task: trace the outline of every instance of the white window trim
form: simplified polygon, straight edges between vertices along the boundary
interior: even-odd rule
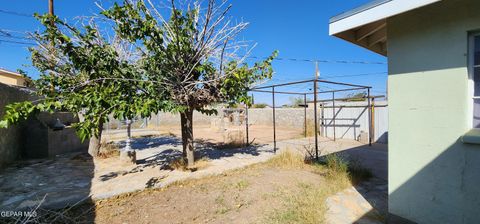
[[[480,36],[480,32],[472,32],[468,34],[468,70],[469,84],[468,88],[469,104],[468,102],[469,109],[468,107],[469,115],[467,120],[468,122],[468,127],[469,127],[473,128],[474,106],[474,100],[476,99],[480,99],[480,96],[476,96],[474,95],[475,91],[474,78],[474,68],[480,67],[480,65],[474,65],[475,45],[475,37],[476,37]]]

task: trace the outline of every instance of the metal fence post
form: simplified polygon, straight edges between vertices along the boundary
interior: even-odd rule
[[[304,94],[304,135],[306,139],[307,137],[307,103],[306,94]]]
[[[333,124],[333,138],[335,142],[336,140],[336,116],[335,112],[336,114],[335,107],[335,92],[332,92],[332,116],[333,122],[332,120]]]
[[[248,104],[245,104],[245,116],[246,132],[246,144],[248,147],[250,143],[249,140],[249,130],[248,115],[249,117],[248,112]]]
[[[367,96],[368,108],[369,130],[368,128],[369,134],[368,133],[369,138],[369,146],[372,146],[372,124],[371,126],[372,115],[370,93],[370,88],[367,88]]]
[[[319,158],[318,147],[318,126],[317,109],[317,80],[314,80],[314,121],[315,129],[314,127],[315,134],[314,132],[315,138],[315,150],[316,160],[320,159]]]
[[[276,144],[276,124],[275,107],[275,88],[276,87],[272,86],[272,97],[273,113],[273,130],[274,146],[274,152],[275,154],[277,149]]]

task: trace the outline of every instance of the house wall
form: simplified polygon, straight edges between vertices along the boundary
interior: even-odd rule
[[[0,83],[4,83],[4,84],[20,86],[25,86],[25,78],[21,77],[6,73],[1,73],[0,71]]]
[[[469,87],[468,62],[468,31],[480,30],[480,0],[445,0],[440,2],[388,19],[388,49],[389,71],[388,85],[389,97],[389,212],[419,223],[477,223],[480,217],[480,145],[468,145],[461,142],[459,138],[471,128],[472,95]]]

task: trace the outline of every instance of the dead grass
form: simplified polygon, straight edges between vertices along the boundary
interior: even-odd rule
[[[183,158],[177,158],[170,162],[169,167],[175,170],[185,171],[189,171],[194,172],[199,170],[204,169],[210,165],[210,160],[209,162],[208,158],[201,158],[196,161],[193,167],[189,167],[186,159],[182,157]]]
[[[322,163],[313,163],[310,165],[304,163],[302,156],[290,151],[285,151],[280,154],[269,161],[267,163],[277,166],[289,168],[303,169],[307,169],[325,176],[325,182],[320,186],[315,186],[311,184],[303,183],[298,183],[299,191],[285,191],[280,194],[283,198],[284,203],[283,208],[277,209],[267,217],[267,223],[299,223],[310,224],[323,223],[325,220],[325,215],[327,208],[325,202],[328,197],[348,187],[370,178],[372,174],[369,170],[362,167],[356,162],[354,166],[341,157],[335,154],[326,155]]]
[[[119,145],[113,142],[108,142],[104,140],[102,140],[99,155],[98,153],[98,158],[103,159],[119,157],[120,155],[120,149]]]
[[[315,136],[315,125],[314,120],[310,120],[312,119],[308,120],[307,119],[306,132],[307,137],[310,137]],[[304,137],[304,135],[301,136]]]
[[[279,168],[300,169],[304,169],[308,166],[305,162],[304,158],[301,154],[296,152],[292,150],[286,149],[277,155],[266,162],[265,164],[271,166]]]
[[[296,151],[286,149],[266,162],[239,169],[226,172],[220,175],[214,175],[199,179],[189,179],[173,183],[167,187],[158,189],[149,189],[142,191],[120,195],[113,198],[96,202],[93,209],[96,213],[99,220],[114,222],[114,220],[132,220],[129,214],[139,214],[144,211],[149,211],[150,218],[143,215],[134,216],[136,221],[147,223],[167,217],[174,218],[168,222],[196,223],[201,222],[217,221],[222,220],[227,224],[233,215],[238,222],[251,223],[255,220],[260,223],[307,223],[324,223],[327,208],[325,202],[327,198],[352,185],[352,182],[363,180],[369,171],[362,168],[357,164],[353,165],[337,155],[329,155],[320,163],[306,163],[303,155]],[[189,218],[174,216],[186,206],[193,206],[194,210]],[[208,166],[208,160],[201,159],[197,162],[196,167]],[[185,167],[183,163],[179,162],[178,169]],[[115,211],[115,216],[105,215]],[[283,176],[273,177],[281,172]],[[80,208],[77,212],[81,212]]]

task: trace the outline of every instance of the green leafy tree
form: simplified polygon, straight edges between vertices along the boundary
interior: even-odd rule
[[[183,154],[190,166],[194,164],[193,125],[193,110],[209,114],[217,113],[209,106],[216,103],[223,102],[233,104],[240,103],[251,104],[251,98],[247,94],[248,89],[262,80],[270,78],[273,72],[271,63],[277,52],[264,61],[250,66],[244,62],[242,58],[237,57],[236,53],[243,43],[236,42],[237,35],[246,28],[247,23],[242,22],[235,24],[227,18],[231,6],[224,3],[217,5],[214,0],[210,0],[205,3],[196,2],[179,8],[173,0],[170,6],[171,10],[169,16],[165,16],[150,1],[124,1],[123,5],[116,4],[111,8],[102,13],[116,22],[116,30],[118,34],[136,44],[142,49],[141,68],[145,71],[146,79],[159,83],[161,86],[148,95],[160,98],[168,98],[180,113],[183,145]]]
[[[262,109],[267,107],[268,105],[264,103],[260,103],[258,104],[254,104],[250,107],[255,108]]]
[[[306,102],[305,103],[305,98],[301,96],[297,96],[299,97],[291,97],[289,98],[290,102],[290,106],[289,104],[288,107],[291,107],[296,108],[300,106],[298,105],[304,105]],[[310,100],[308,97],[306,100],[307,102],[310,101]]]
[[[24,82],[25,87],[30,87],[28,88],[34,87],[34,84],[32,78],[29,76],[28,75],[25,71],[21,69],[17,69],[17,72],[22,75],[25,79],[25,84]]]
[[[368,94],[364,91],[360,92],[352,93],[346,95],[346,98],[348,98],[344,101],[364,101],[366,99],[367,95]]]
[[[127,53],[124,42],[117,38],[111,41],[105,39],[96,25],[91,23],[80,28],[73,27],[54,16],[46,15],[36,16],[44,26],[44,31],[32,34],[39,46],[30,49],[31,53],[32,63],[41,73],[40,78],[33,83],[41,100],[34,102],[24,102],[14,103],[6,106],[6,112],[1,123],[3,127],[16,123],[40,111],[52,112],[57,111],[68,111],[79,115],[81,121],[73,125],[82,141],[90,138],[89,153],[95,157],[99,150],[103,124],[107,121],[110,114],[119,119],[132,118],[138,115],[146,117],[162,108],[168,107],[168,101],[145,96],[156,86],[151,82],[144,82],[144,76],[137,68],[137,62]]]

